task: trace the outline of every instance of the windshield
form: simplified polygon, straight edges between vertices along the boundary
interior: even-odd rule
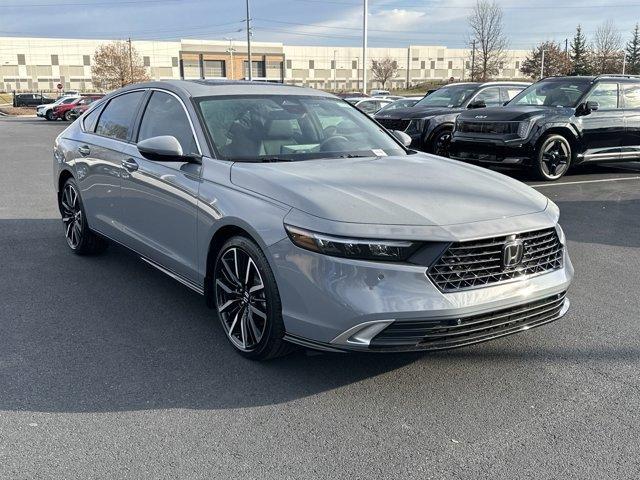
[[[202,98],[198,102],[203,118],[220,158],[235,161],[295,161],[320,158],[335,158],[361,156],[403,155],[407,152],[385,131],[364,114],[340,99],[313,96],[248,95],[244,96],[225,96]]]
[[[401,108],[406,108],[414,106],[418,101],[417,99],[403,99],[401,100],[397,100],[392,103],[382,107],[377,113],[385,112]]]
[[[528,87],[510,101],[508,105],[548,106],[553,107],[575,107],[582,96],[589,90],[591,83],[588,79],[575,79],[559,80],[538,82]]]
[[[421,100],[415,106],[434,107],[444,107],[453,108],[462,106],[478,88],[478,84],[462,84],[458,85],[453,85],[442,87]]]

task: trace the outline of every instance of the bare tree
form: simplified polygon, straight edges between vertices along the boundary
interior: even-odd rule
[[[592,62],[595,74],[610,73],[620,73],[622,69],[622,62],[624,54],[622,50],[622,39],[613,22],[608,20],[600,25],[595,32],[593,39],[593,54]]]
[[[149,78],[141,58],[135,49],[129,42],[119,41],[115,41],[99,46],[94,53],[94,63],[92,67],[92,71],[93,83],[100,88],[107,90],[111,90],[119,88],[129,84],[148,80]]]
[[[396,61],[388,57],[378,60],[372,60],[371,65],[371,70],[374,78],[380,82],[384,89],[387,82],[395,77],[397,73],[398,69],[398,65]]]
[[[468,19],[470,31],[469,44],[475,46],[475,59],[473,69],[471,73],[472,79],[486,80],[499,72],[500,65],[504,60],[507,42],[503,32],[503,16],[502,9],[495,0],[477,0],[472,12]]]

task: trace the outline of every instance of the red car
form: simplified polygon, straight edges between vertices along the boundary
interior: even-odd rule
[[[66,121],[69,121],[73,119],[72,110],[76,108],[88,106],[95,101],[101,99],[104,95],[86,95],[88,96],[83,96],[75,100],[74,102],[66,104],[61,104],[53,108],[53,113],[54,119],[62,119]]]

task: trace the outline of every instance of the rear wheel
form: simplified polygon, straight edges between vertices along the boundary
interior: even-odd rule
[[[224,332],[236,351],[247,358],[263,360],[283,355],[292,350],[292,345],[283,340],[285,330],[282,318],[280,298],[274,275],[262,251],[253,241],[245,237],[237,236],[227,241],[218,254],[214,267],[213,286],[214,304]]]
[[[432,150],[434,154],[447,158],[450,156],[449,149],[451,140],[452,130],[447,128],[442,130],[436,134],[433,140],[432,145],[433,145]]]
[[[72,119],[71,115],[71,111],[70,110],[66,112],[65,112],[64,116],[64,120],[67,121],[71,121]]]
[[[536,173],[540,179],[553,181],[558,179],[564,175],[570,167],[572,155],[571,146],[569,142],[564,136],[556,134],[552,134],[545,137],[540,144],[537,152],[536,163]]]
[[[51,121],[55,120],[55,118],[51,109],[50,109],[46,112],[45,119]]]
[[[69,247],[73,252],[79,255],[87,255],[101,253],[107,246],[107,242],[90,230],[87,223],[86,216],[80,195],[78,187],[74,179],[70,178],[65,183],[60,195],[59,206],[62,217],[66,240]]]

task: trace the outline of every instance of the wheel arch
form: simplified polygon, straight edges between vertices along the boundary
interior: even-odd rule
[[[57,187],[57,191],[58,207],[60,207],[60,197],[65,183],[71,178],[75,178],[72,172],[66,168],[61,170],[58,177]]]
[[[559,135],[565,138],[569,142],[571,149],[572,162],[575,159],[578,152],[579,141],[575,133],[569,128],[565,126],[553,126],[548,128],[541,132],[536,139],[535,144],[535,152],[537,152],[539,147],[547,136],[552,135]]]
[[[454,126],[454,121],[446,121],[434,127],[434,128],[428,135],[425,139],[424,143],[430,153],[433,153],[433,142],[438,135],[442,132],[446,130],[452,131]]]

